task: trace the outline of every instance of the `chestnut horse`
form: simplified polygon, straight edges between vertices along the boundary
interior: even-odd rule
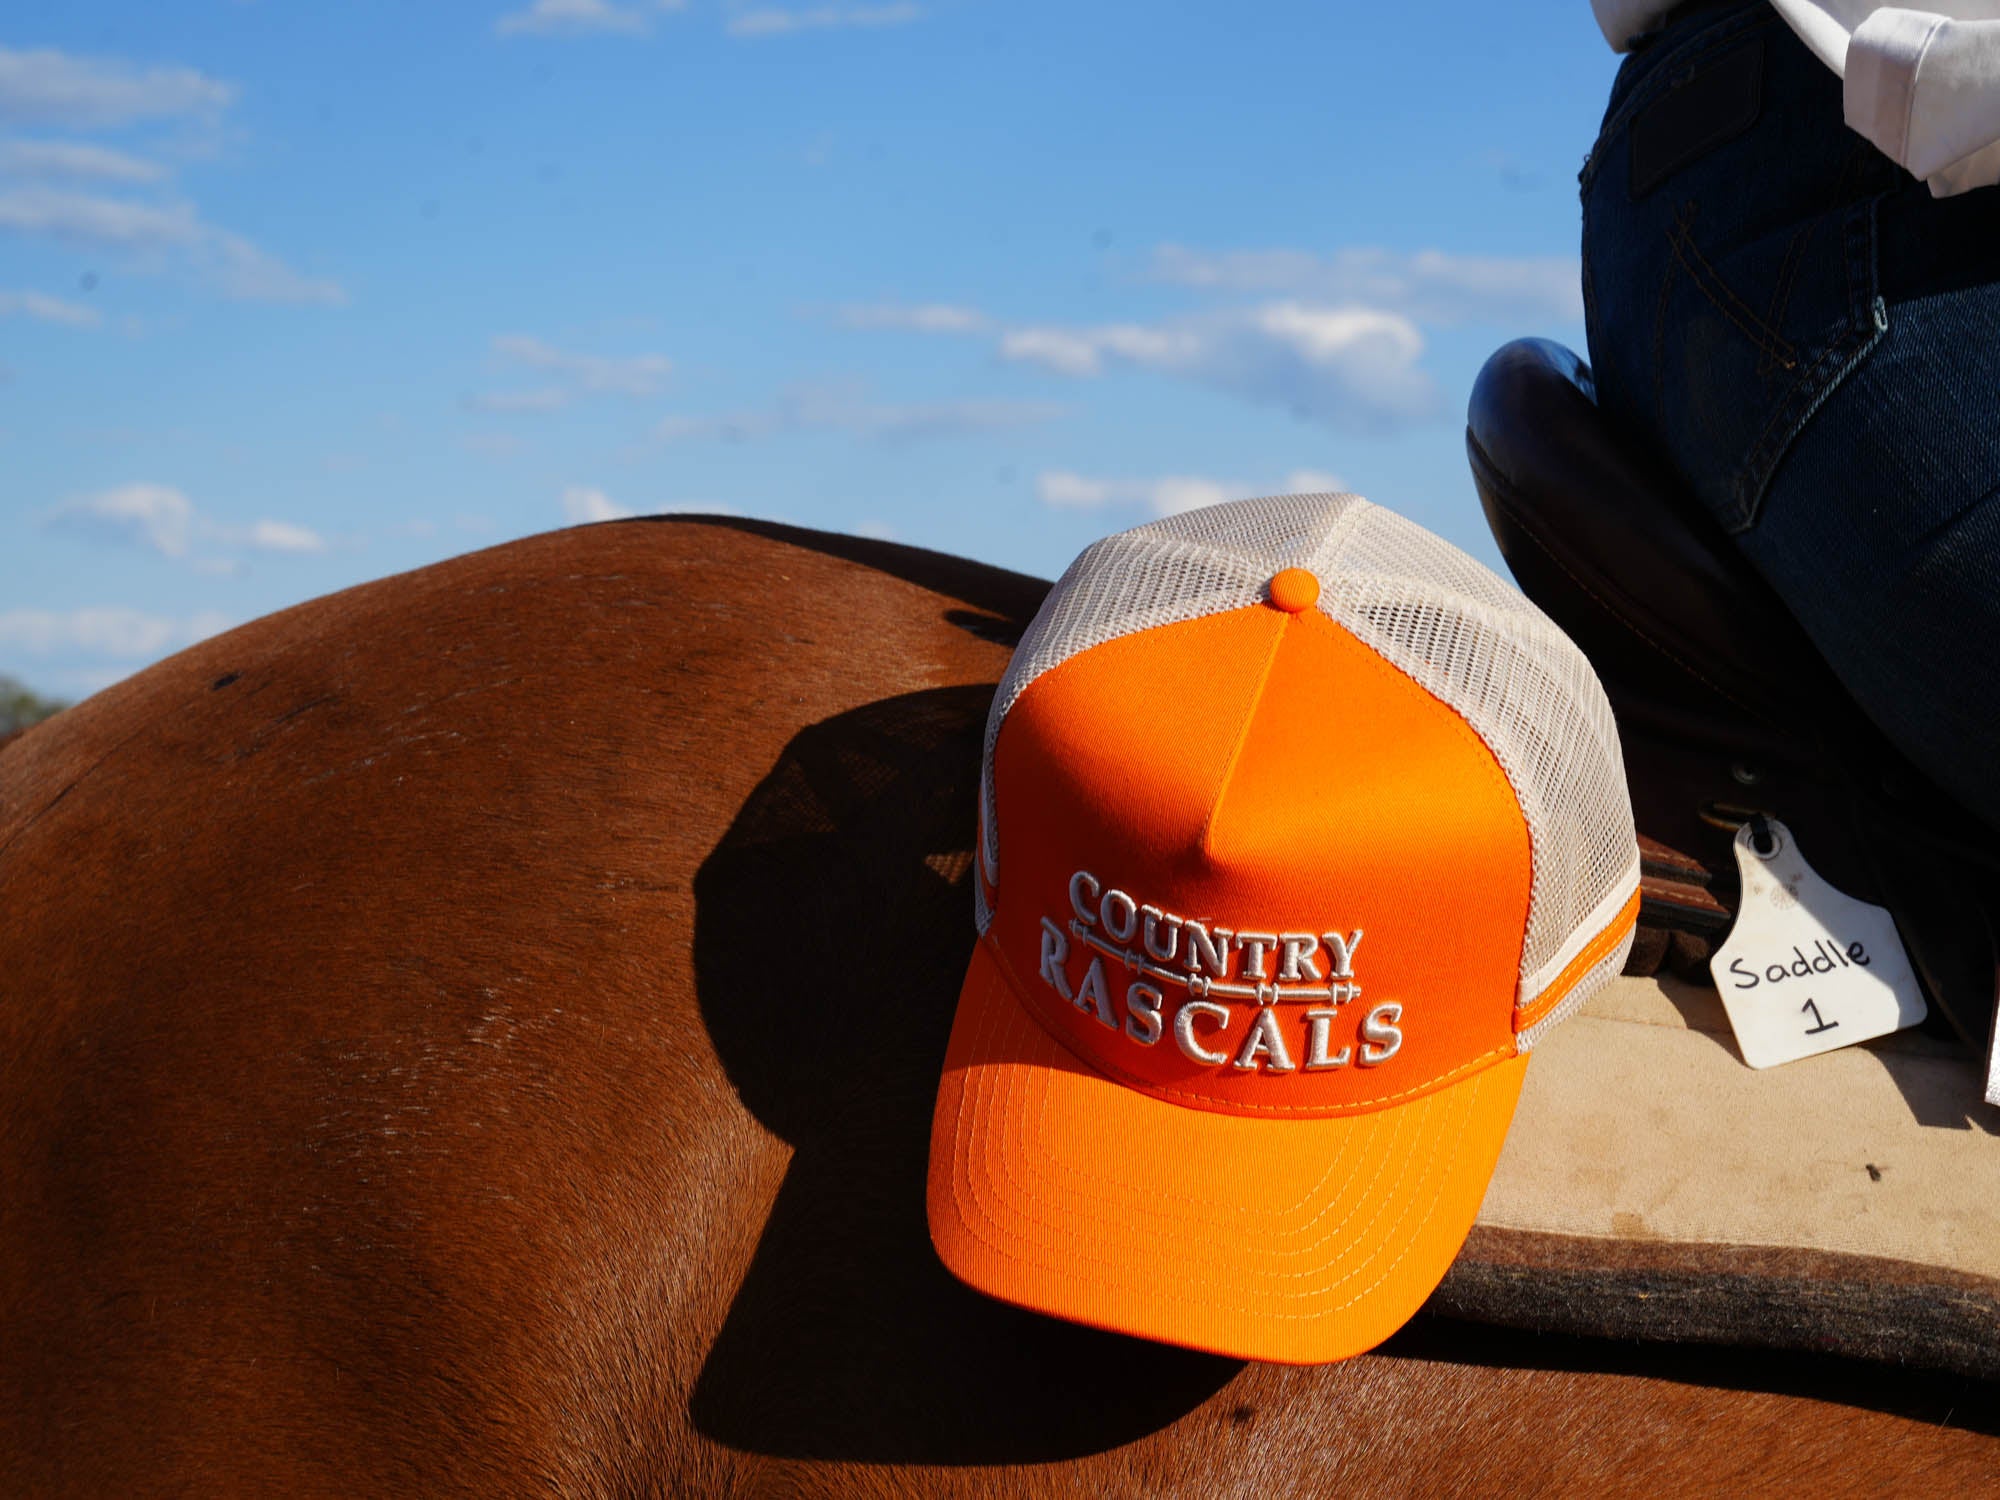
[[[1819,1359],[1560,1339],[1423,1318],[1376,1354],[1324,1369],[1249,1365],[1071,1327],[986,1300],[952,1281],[929,1249],[922,1202],[930,1106],[972,932],[967,878],[979,744],[989,696],[1043,583],[917,550],[737,521],[622,522],[536,537],[305,604],[202,644],[31,730],[0,751],[0,1486],[5,1495],[1358,1494],[1737,1492],[1968,1494],[2000,1477],[2000,1424],[1984,1385]]]

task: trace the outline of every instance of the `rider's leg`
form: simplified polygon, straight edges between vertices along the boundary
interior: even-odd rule
[[[1621,71],[1601,138],[1584,170],[1584,257],[1591,356],[1605,413],[1680,475],[1773,584],[1865,709],[1919,767],[2000,828],[2000,189],[1940,201],[1840,124],[1840,85],[1762,1],[1693,13],[1634,54]]]

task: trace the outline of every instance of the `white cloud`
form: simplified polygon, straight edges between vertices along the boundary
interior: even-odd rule
[[[540,388],[530,390],[474,394],[466,398],[466,404],[476,410],[502,414],[557,411],[566,407],[570,401],[569,393],[559,388]]]
[[[1028,328],[1006,332],[1002,337],[999,348],[1003,358],[1039,364],[1057,373],[1077,377],[1093,376],[1101,372],[1102,364],[1098,346],[1089,334],[1053,328]]]
[[[1334,494],[1351,492],[1351,486],[1344,478],[1330,471],[1307,468],[1292,471],[1286,475],[1280,487],[1280,492],[1288,494]]]
[[[1191,331],[1154,328],[1133,324],[1116,324],[1076,330],[1047,326],[1012,329],[1002,335],[999,347],[1003,359],[1038,364],[1057,373],[1079,377],[1101,374],[1107,354],[1141,364],[1162,365],[1191,362],[1200,354],[1199,340]]]
[[[663,441],[702,439],[744,441],[800,430],[835,430],[892,442],[1014,428],[1052,420],[1065,412],[1063,406],[1042,402],[990,399],[904,404],[871,402],[853,385],[805,386],[786,392],[770,407],[713,415],[671,415],[655,425],[654,436]]]
[[[1420,365],[1426,342],[1416,324],[1400,312],[1357,304],[1326,305],[1284,300],[1182,317],[1157,324],[1025,325],[998,328],[994,346],[1002,360],[1032,365],[1069,378],[1093,378],[1119,366],[1156,371],[1203,383],[1342,427],[1376,430],[1433,415],[1440,401],[1434,383]],[[977,310],[965,307],[876,305],[847,311],[847,327],[904,328],[934,333],[983,335],[995,330],[993,321]]]
[[[56,506],[45,518],[49,526],[103,542],[138,547],[209,573],[232,573],[239,569],[232,559],[190,555],[197,541],[248,550],[298,554],[325,551],[328,543],[317,531],[295,523],[261,518],[242,528],[221,524],[201,514],[189,497],[176,487],[152,483],[132,483],[73,497]]]
[[[803,8],[764,7],[740,11],[730,17],[726,27],[731,36],[748,39],[760,39],[812,30],[843,28],[880,28],[909,24],[922,18],[924,10],[913,2],[875,5],[826,5]]]
[[[114,59],[79,57],[52,49],[12,50],[0,46],[0,121],[84,129],[120,126],[147,120],[216,117],[234,100],[234,87],[185,67],[139,67]]]
[[[521,335],[502,335],[492,339],[492,351],[503,360],[563,378],[573,386],[587,392],[642,396],[655,394],[673,369],[671,360],[662,355],[650,354],[622,357],[608,357],[561,350],[537,338]]]
[[[35,187],[0,193],[0,228],[72,241],[132,248],[192,245],[201,239],[203,228],[192,204],[182,202],[159,204],[109,198],[65,190]]]
[[[718,514],[737,514],[735,507],[704,502],[664,504],[637,509],[614,501],[603,490],[592,487],[572,485],[565,487],[560,498],[560,509],[566,524],[576,525],[633,518],[637,516],[691,513]]]
[[[327,550],[326,540],[314,530],[294,523],[263,519],[255,522],[241,535],[244,543],[257,550],[291,553],[315,553]]]
[[[1336,475],[1304,468],[1292,472],[1278,485],[1249,485],[1241,481],[1186,474],[1166,475],[1148,479],[1096,478],[1065,470],[1044,471],[1036,477],[1036,494],[1043,504],[1057,509],[1097,509],[1115,506],[1141,507],[1157,516],[1171,515],[1233,499],[1284,493],[1344,492],[1346,486]]]
[[[1478,323],[1512,325],[1546,319],[1574,323],[1582,318],[1579,263],[1572,257],[1487,257],[1458,255],[1436,250],[1401,253],[1374,247],[1355,247],[1324,255],[1293,249],[1205,252],[1167,244],[1154,251],[1151,274],[1161,281],[1216,291],[1308,297],[1316,301],[1361,304],[1435,324]]]
[[[894,329],[936,334],[962,334],[983,332],[990,327],[990,319],[977,309],[947,304],[928,304],[909,306],[889,304],[850,305],[837,311],[837,321],[844,327],[859,329]]]
[[[215,284],[227,295],[239,300],[294,304],[340,305],[346,302],[345,290],[333,280],[305,276],[240,236],[224,231],[209,229],[204,237],[197,258]]]
[[[183,492],[171,486],[147,483],[132,483],[66,500],[50,514],[50,525],[103,539],[135,544],[171,559],[187,556],[195,522],[195,506]]]
[[[126,607],[105,606],[63,611],[20,609],[0,611],[0,647],[41,655],[67,650],[117,658],[143,658],[178,649],[232,627],[234,621],[219,611],[203,611],[181,618],[152,614]]]
[[[158,182],[167,175],[166,169],[157,163],[121,151],[82,142],[15,139],[0,142],[0,175],[40,179],[84,179],[133,184]]]
[[[176,254],[230,296],[245,300],[300,303],[339,303],[346,299],[337,283],[303,276],[238,234],[204,223],[192,204],[183,201],[147,202],[34,186],[0,193],[0,229],[145,254]]]
[[[1071,471],[1045,471],[1036,478],[1037,497],[1048,507],[1070,509],[1096,509],[1114,505],[1140,505],[1160,516],[1170,515],[1252,493],[1240,484],[1192,475],[1170,475],[1140,480],[1089,478]]]
[[[94,327],[102,322],[101,316],[96,309],[33,291],[0,292],[0,316],[21,315],[47,322],[79,327]]]
[[[526,9],[504,15],[495,22],[495,29],[500,35],[606,33],[641,34],[646,28],[646,20],[640,13],[608,4],[605,0],[536,0]]]
[[[651,12],[674,12],[685,8],[685,0],[656,0],[651,6],[611,4],[608,0],[535,0],[524,9],[501,16],[494,25],[498,35],[574,35],[603,34],[643,35],[650,30]]]
[[[567,524],[575,525],[628,518],[634,515],[634,511],[611,500],[602,490],[581,486],[569,486],[564,489],[560,501],[562,513]]]
[[[1012,330],[1000,338],[1001,357],[1073,377],[1097,376],[1114,363],[1181,376],[1342,427],[1379,428],[1432,415],[1439,399],[1434,385],[1419,363],[1426,344],[1416,325],[1400,314],[1358,306],[1325,307],[1290,301],[1207,314],[1159,326],[1125,324],[1075,328],[1043,327]]]

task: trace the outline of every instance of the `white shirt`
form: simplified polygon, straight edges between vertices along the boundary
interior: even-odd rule
[[[1843,78],[1845,122],[1943,197],[2000,182],[2000,0],[1928,0],[1936,9],[1917,10],[1878,5],[1869,0],[1771,0],[1772,5],[1822,62]],[[1615,51],[1626,51],[1634,39],[1654,27],[1672,10],[1676,0],[1591,0],[1598,23]]]

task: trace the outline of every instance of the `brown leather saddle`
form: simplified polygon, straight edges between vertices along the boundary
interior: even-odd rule
[[[1727,934],[1738,899],[1734,833],[1759,812],[1789,825],[1805,858],[1835,886],[1891,910],[1931,1003],[1931,1028],[1960,1037],[1983,1055],[1991,1035],[2000,964],[2000,841],[1899,754],[1849,696],[1787,609],[1719,527],[1638,442],[1613,428],[1596,406],[1590,368],[1570,350],[1547,340],[1518,340],[1497,351],[1479,374],[1471,399],[1466,443],[1480,498],[1500,550],[1523,591],[1578,643],[1601,676],[1618,721],[1642,852],[1641,928],[1627,972],[1652,973],[1663,965],[1705,982],[1708,954]]]

